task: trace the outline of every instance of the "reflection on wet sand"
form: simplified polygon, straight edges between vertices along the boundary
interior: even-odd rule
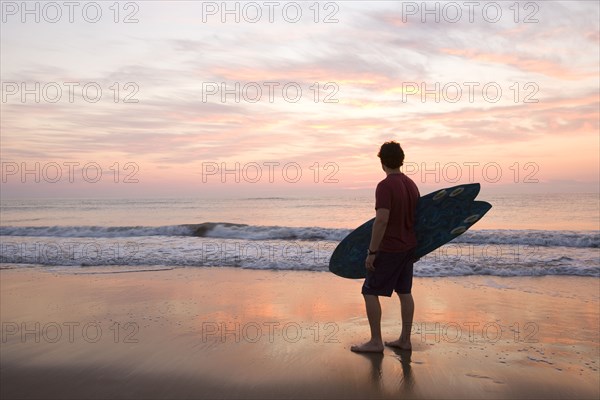
[[[73,275],[28,268],[0,270],[0,320],[4,329],[0,367],[0,398],[189,398],[408,399],[455,398],[476,399],[543,398],[550,399],[581,398],[598,399],[598,280],[578,277],[511,278],[461,277],[450,279],[418,279],[414,280],[415,302],[419,307],[412,338],[413,352],[387,347],[382,354],[357,354],[350,351],[350,344],[364,341],[368,326],[362,299],[355,294],[359,284],[328,275],[298,271],[287,273],[214,267],[113,274]],[[390,316],[382,325],[382,336],[390,338],[398,335],[400,311],[395,303],[382,304],[384,315]],[[92,324],[102,328],[102,336],[93,342],[81,329]],[[52,338],[51,326],[62,326],[62,337]],[[495,325],[502,337],[496,338],[483,327]],[[133,336],[126,325],[140,327]],[[524,326],[536,326],[534,337]],[[71,341],[68,325],[77,330]],[[219,328],[209,339],[209,327]],[[21,330],[9,334],[8,327]]]
[[[397,357],[400,362],[402,367],[403,377],[402,381],[400,386],[403,392],[407,394],[412,392],[415,383],[411,365],[412,350],[408,350],[397,348],[391,348]]]
[[[397,386],[398,388],[398,394],[403,394],[407,395],[412,393],[415,383],[411,366],[411,362],[412,350],[407,350],[396,348],[390,348],[400,363],[402,368],[402,376]],[[382,353],[356,353],[368,359],[371,364],[371,372],[370,381],[373,388],[380,392],[384,392],[384,376],[383,361],[386,356]]]

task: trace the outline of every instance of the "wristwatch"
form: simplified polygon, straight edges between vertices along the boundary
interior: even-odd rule
[[[368,255],[373,255],[377,254],[377,251],[371,251],[369,248],[368,251]]]

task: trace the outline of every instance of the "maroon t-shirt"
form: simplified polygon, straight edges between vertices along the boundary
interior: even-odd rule
[[[417,245],[414,229],[416,206],[420,195],[417,186],[409,177],[402,173],[397,174],[390,174],[376,186],[376,202],[375,209],[382,208],[390,210],[389,219],[379,250],[390,252],[402,252],[411,249]]]

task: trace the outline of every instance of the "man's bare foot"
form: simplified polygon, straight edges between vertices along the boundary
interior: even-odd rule
[[[351,347],[351,351],[356,352],[377,353],[382,353],[384,349],[383,343],[379,342],[380,343],[370,341],[360,345],[356,345]]]
[[[398,340],[389,342],[385,342],[385,346],[397,348],[405,350],[411,350],[412,348],[410,341],[401,341],[399,338]]]

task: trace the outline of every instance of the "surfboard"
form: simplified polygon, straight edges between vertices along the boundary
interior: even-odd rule
[[[480,191],[480,183],[460,185],[436,191],[421,197],[417,204],[415,226],[415,231],[417,239],[417,247],[415,251],[415,259],[420,258],[447,243],[465,232],[485,215],[493,207],[488,202],[474,200]],[[329,264],[329,270],[335,274],[342,277],[356,279],[366,277],[365,260],[370,242],[374,217],[357,228],[342,240],[333,252]]]

